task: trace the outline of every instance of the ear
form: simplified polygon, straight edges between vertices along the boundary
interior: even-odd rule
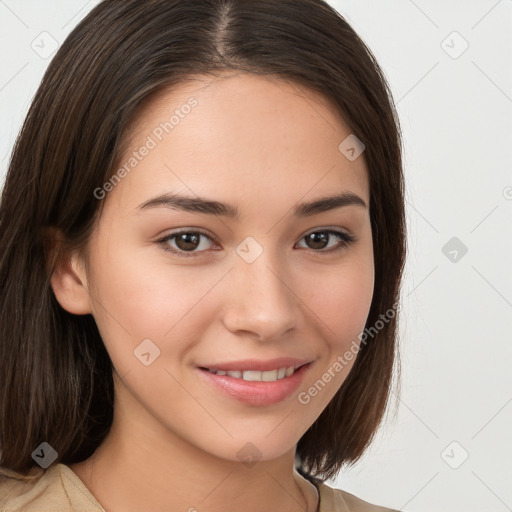
[[[48,257],[48,261],[53,263],[53,269],[50,279],[51,285],[57,300],[64,310],[74,314],[81,315],[92,313],[91,302],[84,263],[81,256],[78,251],[67,252],[55,250],[61,246],[63,239],[60,231],[53,230],[48,232],[47,245],[49,248]],[[49,269],[51,272],[51,264]]]

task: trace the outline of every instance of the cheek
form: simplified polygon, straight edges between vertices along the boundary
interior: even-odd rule
[[[326,269],[319,273],[311,274],[303,288],[307,306],[315,314],[317,323],[323,329],[323,333],[331,348],[341,351],[354,340],[358,340],[358,336],[363,329],[367,319],[372,301],[374,285],[374,272],[373,257],[371,253],[357,254],[355,252],[338,266]]]
[[[317,342],[319,363],[299,391],[297,399],[304,412],[304,424],[306,428],[320,415],[344,382],[355,363],[360,342],[360,336],[364,328],[369,312],[373,296],[374,280],[373,258],[366,253],[366,257],[346,261],[335,272],[332,268],[321,277],[314,280],[316,284],[316,293],[309,295],[307,306],[314,314],[315,322],[318,338],[322,338],[322,343]]]
[[[204,311],[204,299],[213,288],[225,272],[208,270],[206,266],[202,268],[192,265],[166,264],[165,256],[148,257],[148,249],[126,251],[113,249],[114,243],[108,249],[101,252],[110,256],[102,261],[98,258],[95,263],[97,271],[94,276],[98,298],[94,305],[94,315],[104,341],[113,359],[116,353],[121,357],[127,357],[144,339],[149,338],[163,350],[167,350],[171,339],[173,355],[178,355],[181,348],[178,339],[184,339],[184,329],[200,322],[199,318]],[[125,256],[128,252],[132,255],[129,259]]]

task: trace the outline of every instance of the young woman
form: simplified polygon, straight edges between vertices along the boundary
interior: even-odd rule
[[[63,43],[46,72],[14,148],[2,196],[0,215],[0,440],[1,446],[0,511],[36,511],[55,510],[126,512],[139,511],[389,511],[324,482],[360,458],[372,440],[386,409],[396,357],[398,299],[405,254],[405,230],[400,128],[389,87],[373,55],[342,17],[322,0],[105,0],[92,10]]]

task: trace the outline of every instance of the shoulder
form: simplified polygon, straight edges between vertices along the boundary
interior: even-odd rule
[[[69,467],[63,464],[55,464],[46,469],[35,466],[25,475],[0,466],[0,512],[40,512],[44,511],[67,512],[105,512],[89,491]]]
[[[320,494],[320,512],[400,512],[398,510],[375,505],[361,499],[352,494],[342,490],[333,488],[322,482],[318,487]]]

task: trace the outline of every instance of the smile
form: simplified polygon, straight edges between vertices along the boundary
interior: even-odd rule
[[[231,377],[248,381],[257,381],[270,382],[283,379],[290,376],[299,368],[292,366],[266,371],[245,370],[247,371],[236,370],[232,371],[216,370],[206,369],[211,373],[222,376],[226,375]]]
[[[300,386],[311,366],[311,362],[295,366],[283,366],[270,370],[226,370],[210,369],[206,367],[197,367],[199,377],[204,382],[226,396],[248,405],[264,407],[276,404],[292,396]]]

